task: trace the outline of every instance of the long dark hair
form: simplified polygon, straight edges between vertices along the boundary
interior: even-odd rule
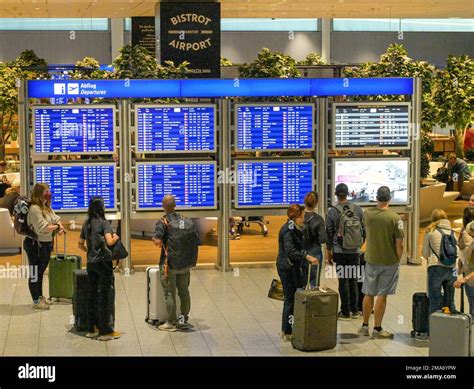
[[[102,197],[98,196],[95,196],[90,199],[88,211],[88,216],[89,220],[93,219],[94,218],[105,219],[105,210],[104,201]]]

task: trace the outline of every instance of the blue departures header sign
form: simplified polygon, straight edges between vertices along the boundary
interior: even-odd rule
[[[172,80],[88,80],[87,82],[74,80],[28,80],[28,97],[33,98],[50,98],[54,97],[75,98],[148,98],[171,97],[223,97],[240,96],[244,97],[285,96],[330,96],[353,95],[382,95],[386,94],[401,95],[409,95],[413,93],[413,78],[336,78],[332,79],[312,78],[288,79],[237,79],[194,79]]]
[[[297,160],[289,162],[267,161],[237,161],[237,173],[238,177],[237,192],[237,201],[236,208],[253,207],[285,207],[292,203],[297,203],[302,204],[304,201],[304,196],[310,191],[314,190],[313,183],[313,162],[308,160]]]
[[[314,148],[313,133],[313,105],[236,105],[237,127],[237,150],[247,151],[256,150],[311,150]]]
[[[215,106],[184,106],[136,106],[137,143],[139,152],[173,152],[178,151],[201,152],[211,152],[215,151]]]
[[[87,210],[90,198],[94,196],[101,196],[104,200],[106,209],[111,210],[116,209],[115,186],[115,164],[83,164],[79,165],[75,164],[39,164],[34,166],[34,176],[35,182],[42,182],[48,184],[53,195],[52,202],[52,208],[56,211],[82,211]]]
[[[43,108],[34,107],[33,113],[34,124],[33,126],[35,153],[72,153],[76,154],[85,153],[113,153],[114,149],[114,107],[92,107],[84,108],[63,106],[65,107]]]
[[[138,179],[138,199],[137,210],[147,210],[160,209],[162,206],[162,200],[165,195],[171,194],[175,196],[176,200],[177,208],[210,209],[216,208],[216,164],[213,162],[177,163],[170,162],[168,163],[148,162],[150,163],[137,163]]]

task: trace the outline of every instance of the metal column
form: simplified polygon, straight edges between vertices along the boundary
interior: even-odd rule
[[[121,238],[123,243],[130,255],[122,261],[122,270],[125,275],[130,275],[132,271],[131,254],[131,246],[130,229],[131,225],[130,216],[131,192],[131,159],[130,152],[131,148],[130,123],[130,104],[128,100],[121,100],[119,105],[120,109],[119,159],[120,167],[120,202],[121,224]]]
[[[19,131],[18,135],[19,145],[20,167],[20,185],[21,195],[31,196],[30,177],[31,160],[30,149],[30,134],[29,111],[29,103],[27,83],[27,80],[22,80],[19,85],[18,96],[18,115]],[[22,250],[22,266],[27,266],[28,262],[25,250]]]
[[[410,232],[409,258],[408,263],[420,264],[421,260],[418,249],[419,243],[419,229],[420,221],[419,212],[420,208],[419,197],[420,192],[421,146],[421,116],[422,94],[422,89],[421,78],[415,78],[412,105],[412,140],[413,140],[411,152],[412,170],[412,212],[410,216],[410,223],[409,234]]]
[[[228,99],[219,100],[219,109],[221,117],[219,136],[219,173],[220,180],[218,180],[220,201],[220,211],[218,221],[218,252],[217,256],[216,267],[224,272],[232,270],[230,264],[229,224],[231,204],[231,187],[229,182],[231,165],[230,160],[231,145],[230,140],[230,124],[229,126],[230,103]]]

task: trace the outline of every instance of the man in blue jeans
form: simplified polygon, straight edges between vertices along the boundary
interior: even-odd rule
[[[336,271],[338,276],[339,286],[339,291],[341,302],[341,310],[338,315],[338,320],[348,321],[352,318],[361,318],[361,313],[358,300],[358,271],[360,251],[360,247],[349,249],[343,247],[344,232],[340,225],[341,215],[347,212],[352,213],[359,220],[362,231],[362,240],[365,240],[365,232],[363,220],[364,215],[361,207],[348,201],[349,190],[347,184],[341,183],[335,187],[335,194],[337,198],[337,204],[328,210],[326,221],[327,225],[327,260],[329,264],[336,263]]]

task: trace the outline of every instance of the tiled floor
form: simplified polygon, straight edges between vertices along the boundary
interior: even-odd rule
[[[383,326],[396,334],[395,340],[374,340],[356,335],[361,319],[338,323],[338,346],[332,350],[314,353],[304,353],[293,349],[289,343],[282,343],[279,338],[282,303],[267,298],[268,286],[277,275],[275,268],[240,268],[238,274],[233,272],[224,274],[215,270],[196,270],[192,272],[191,285],[192,302],[191,321],[195,329],[191,332],[164,333],[145,323],[145,272],[140,272],[128,277],[116,275],[116,328],[124,333],[121,339],[108,342],[92,340],[70,332],[72,309],[70,304],[55,304],[51,310],[41,312],[30,309],[30,299],[26,279],[0,279],[0,351],[2,355],[51,355],[68,356],[77,355],[114,356],[118,355],[171,356],[270,356],[287,355],[312,356],[428,356],[427,344],[417,342],[410,337],[411,323],[411,297],[414,292],[425,290],[426,270],[424,266],[402,266],[397,296],[390,297]],[[336,290],[335,280],[325,280],[324,284]]]

